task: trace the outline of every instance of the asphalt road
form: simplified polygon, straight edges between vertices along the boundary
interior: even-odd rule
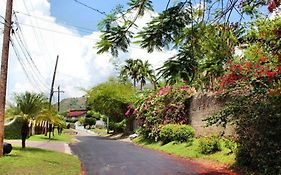
[[[91,136],[76,137],[80,142],[71,145],[71,148],[74,154],[78,155],[83,164],[86,175],[198,175],[208,175],[227,174],[225,173],[221,173],[205,167],[201,165],[188,160],[185,160],[156,151],[151,150],[139,147],[133,144],[123,142],[115,140],[111,140],[99,137]]]

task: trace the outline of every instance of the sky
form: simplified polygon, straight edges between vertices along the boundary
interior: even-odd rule
[[[157,68],[161,66],[165,60],[176,54],[176,51],[156,52],[149,54],[143,49],[135,45],[129,48],[129,53],[120,54],[119,59],[115,59],[108,53],[98,55],[97,50],[94,46],[99,39],[100,33],[97,29],[97,24],[104,16],[72,0],[14,0],[14,7],[15,15],[13,15],[13,28],[15,32],[12,34],[11,39],[9,62],[7,100],[11,101],[14,93],[19,93],[29,91],[44,93],[47,97],[49,95],[56,57],[59,56],[59,58],[54,90],[59,86],[65,92],[61,95],[61,99],[71,97],[79,97],[85,94],[84,89],[88,89],[100,83],[107,81],[109,77],[116,76],[118,73],[113,63],[121,66],[127,58],[139,58],[143,60],[147,60],[152,64],[153,68]],[[94,8],[107,13],[111,11],[118,3],[125,5],[128,0],[79,0],[82,2]],[[141,27],[151,20],[152,16],[158,15],[156,12],[150,12],[136,22]],[[164,9],[166,4],[158,0],[154,0],[156,11]],[[6,0],[0,0],[0,15],[4,16]],[[1,23],[0,28],[1,53],[2,48],[3,28],[3,24]],[[57,94],[54,94],[53,102],[55,102]],[[0,22],[5,22],[1,18]]]

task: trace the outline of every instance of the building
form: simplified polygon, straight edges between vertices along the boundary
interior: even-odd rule
[[[71,110],[67,113],[66,118],[66,120],[77,120],[82,117],[85,117],[87,113],[87,110],[85,109],[80,109],[78,110]]]

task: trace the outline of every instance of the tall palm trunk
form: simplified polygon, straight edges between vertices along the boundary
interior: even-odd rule
[[[142,92],[143,88],[144,83],[142,81],[140,85],[140,89]]]
[[[134,77],[133,82],[134,87],[136,87],[136,77],[135,79]]]
[[[28,136],[29,130],[28,123],[29,122],[25,120],[23,123],[21,130],[21,136],[22,144],[22,148],[25,148],[26,143],[25,145],[25,143]]]

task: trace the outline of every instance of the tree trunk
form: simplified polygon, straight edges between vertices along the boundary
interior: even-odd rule
[[[21,136],[22,144],[22,148],[26,148],[25,147],[26,138],[28,137],[29,129],[28,125],[28,121],[24,121],[21,129]]]
[[[44,125],[44,135],[47,136],[48,130],[48,122],[45,122]]]
[[[134,87],[136,87],[136,79],[134,77],[133,82]]]
[[[52,129],[53,138],[55,135],[54,136],[55,131],[55,126],[53,126]]]
[[[49,139],[51,139],[52,126],[51,122],[50,124],[49,122]]]
[[[140,88],[141,92],[143,89],[143,83],[141,81]]]

